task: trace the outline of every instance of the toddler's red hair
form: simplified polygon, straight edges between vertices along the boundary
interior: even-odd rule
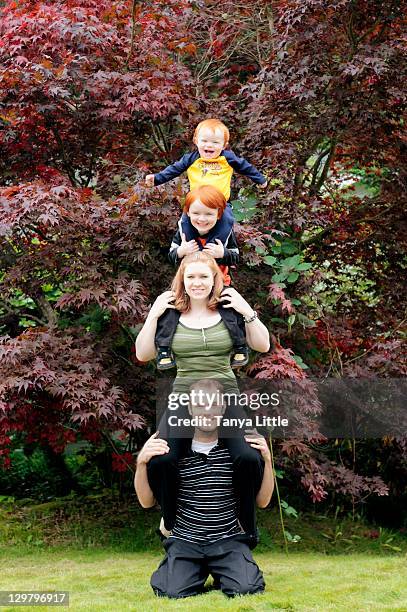
[[[229,139],[230,135],[229,130],[224,123],[222,123],[219,119],[211,118],[202,121],[198,124],[195,130],[193,138],[193,142],[196,144],[199,132],[203,128],[207,128],[213,131],[219,129],[222,131],[224,139],[224,147],[229,143]]]

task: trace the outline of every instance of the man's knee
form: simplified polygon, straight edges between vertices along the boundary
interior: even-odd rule
[[[248,583],[244,583],[233,589],[229,587],[225,586],[222,590],[223,594],[229,597],[241,596],[246,595],[260,593],[264,592],[265,588],[264,584],[262,585],[253,585]]]
[[[233,597],[239,595],[255,594],[264,592],[265,584],[262,573],[254,562],[247,568],[247,574],[242,572],[242,573],[239,577],[238,585],[235,581],[221,581],[221,589],[224,594],[229,597]]]
[[[241,551],[232,551],[228,558],[227,565],[223,574],[220,578],[220,583],[222,592],[229,597],[233,597],[237,595],[242,595],[260,593],[264,591],[265,585],[263,575],[257,564],[254,560],[250,551],[246,545],[241,545],[237,544]]]
[[[181,591],[173,589],[170,588],[165,591],[152,587],[154,592],[156,596],[161,597],[165,597],[173,599],[182,599],[188,597],[194,596],[202,593],[202,591],[192,592],[187,593],[189,594],[182,593]]]
[[[203,593],[203,581],[197,580],[185,581],[181,571],[174,580],[169,580],[168,569],[165,565],[163,568],[159,568],[153,575],[150,583],[156,596],[161,597],[165,597],[173,599],[180,599],[193,596],[198,595]]]

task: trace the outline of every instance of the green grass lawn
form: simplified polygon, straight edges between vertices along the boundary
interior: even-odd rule
[[[104,611],[141,610],[151,611],[166,610],[232,610],[241,612],[252,610],[293,610],[297,611],[316,610],[387,610],[398,611],[407,610],[407,575],[405,558],[354,554],[329,556],[315,553],[259,553],[254,555],[264,573],[267,585],[265,594],[228,599],[219,592],[213,591],[197,597],[184,600],[156,599],[149,585],[149,578],[161,558],[161,554],[148,552],[126,553],[103,550],[40,550],[17,554],[1,560],[0,590],[66,590],[70,592],[70,608],[74,610]],[[25,610],[39,609],[25,606]],[[16,608],[1,608],[11,610]]]
[[[161,610],[243,611],[256,610],[338,610],[355,611],[386,610],[407,612],[407,542],[404,530],[388,530],[346,517],[338,518],[303,512],[298,518],[286,517],[286,530],[300,538],[298,542],[289,544],[288,556],[284,551],[282,534],[277,509],[273,508],[258,512],[261,542],[253,554],[264,573],[267,585],[265,594],[228,599],[219,592],[211,591],[201,596],[184,600],[156,599],[148,582],[163,555],[161,545],[155,533],[160,516],[157,510],[142,511],[134,498],[124,501],[107,494],[59,499],[43,504],[23,502],[0,503],[0,590],[65,590],[70,592],[70,610],[108,611],[139,610],[150,612]],[[55,610],[55,607],[24,607],[25,610]]]

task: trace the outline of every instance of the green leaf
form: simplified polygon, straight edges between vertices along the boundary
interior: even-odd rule
[[[294,507],[288,505],[287,508],[284,509],[284,513],[288,516],[291,516],[295,518],[298,518],[298,513]]]
[[[288,318],[288,324],[290,328],[294,323],[296,319],[296,315],[295,314],[291,314]]]
[[[308,369],[310,368],[306,365],[301,356],[295,355],[293,355],[293,358],[297,365],[303,369]]]
[[[302,262],[304,263],[300,263],[297,267],[296,265],[296,270],[304,271],[309,269],[312,268],[312,264],[308,262]]]
[[[264,258],[264,262],[268,265],[274,266],[273,265],[277,262],[277,258],[273,256],[269,255]]]
[[[274,274],[272,277],[272,281],[275,282],[279,282],[277,283],[284,281],[287,277],[287,273],[285,272],[281,272]]]
[[[388,544],[383,544],[383,547],[387,548],[395,552],[402,552],[402,548]]]
[[[285,259],[281,262],[283,267],[286,268],[296,268],[298,264],[299,264],[301,259],[301,255],[298,254],[293,256]]]
[[[298,272],[293,272],[288,275],[287,280],[288,283],[292,283],[296,282],[299,277],[299,276]]]
[[[37,323],[27,318],[23,317],[24,318],[19,319],[19,324],[20,326],[25,328],[32,327],[36,327]]]
[[[316,325],[315,321],[307,317],[301,313],[297,313],[298,320],[303,326],[308,328],[315,327]]]
[[[283,254],[289,254],[287,255],[293,254],[298,252],[298,247],[295,243],[291,242],[283,242],[282,247],[281,246]]]
[[[285,536],[288,542],[295,543],[299,542],[301,540],[301,536],[300,536],[297,534],[293,536],[289,531],[285,530],[284,529]]]

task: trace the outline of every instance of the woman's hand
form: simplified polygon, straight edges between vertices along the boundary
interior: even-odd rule
[[[264,324],[255,316],[255,312],[244,298],[233,288],[227,287],[222,291],[220,299],[221,304],[225,301],[229,303],[223,304],[223,308],[233,308],[247,320],[251,321],[245,325],[246,341],[249,347],[258,352],[268,352],[270,348],[270,338],[268,330]]]
[[[159,435],[159,431],[157,431],[148,439],[142,448],[138,455],[137,462],[138,465],[147,464],[150,460],[152,458],[159,455],[167,454],[170,451],[167,441],[156,437]]]
[[[252,448],[254,448],[260,452],[265,463],[271,462],[271,453],[266,439],[262,436],[256,432],[246,436],[245,437],[246,442],[249,443]]]
[[[225,250],[221,240],[217,239],[216,240],[216,244],[212,243],[208,243],[205,245],[203,250],[210,255],[216,259],[218,259],[223,258]]]
[[[229,302],[224,304],[223,303],[224,308],[233,308],[242,315],[246,318],[250,318],[254,314],[254,310],[250,306],[246,300],[233,288],[227,287],[222,291],[220,299],[220,303]]]
[[[145,185],[148,187],[154,187],[154,183],[155,175],[153,174],[148,174],[150,175],[146,175],[145,180]]]
[[[177,249],[177,254],[178,258],[181,258],[187,255],[192,254],[198,251],[199,251],[199,247],[195,239],[193,239],[189,241],[187,241],[184,233],[182,233],[181,237],[182,239],[181,244]]]
[[[175,298],[175,294],[171,291],[166,291],[157,297],[152,306],[149,312],[148,317],[150,318],[157,319],[169,308],[175,309],[175,306],[170,302],[173,302]]]

